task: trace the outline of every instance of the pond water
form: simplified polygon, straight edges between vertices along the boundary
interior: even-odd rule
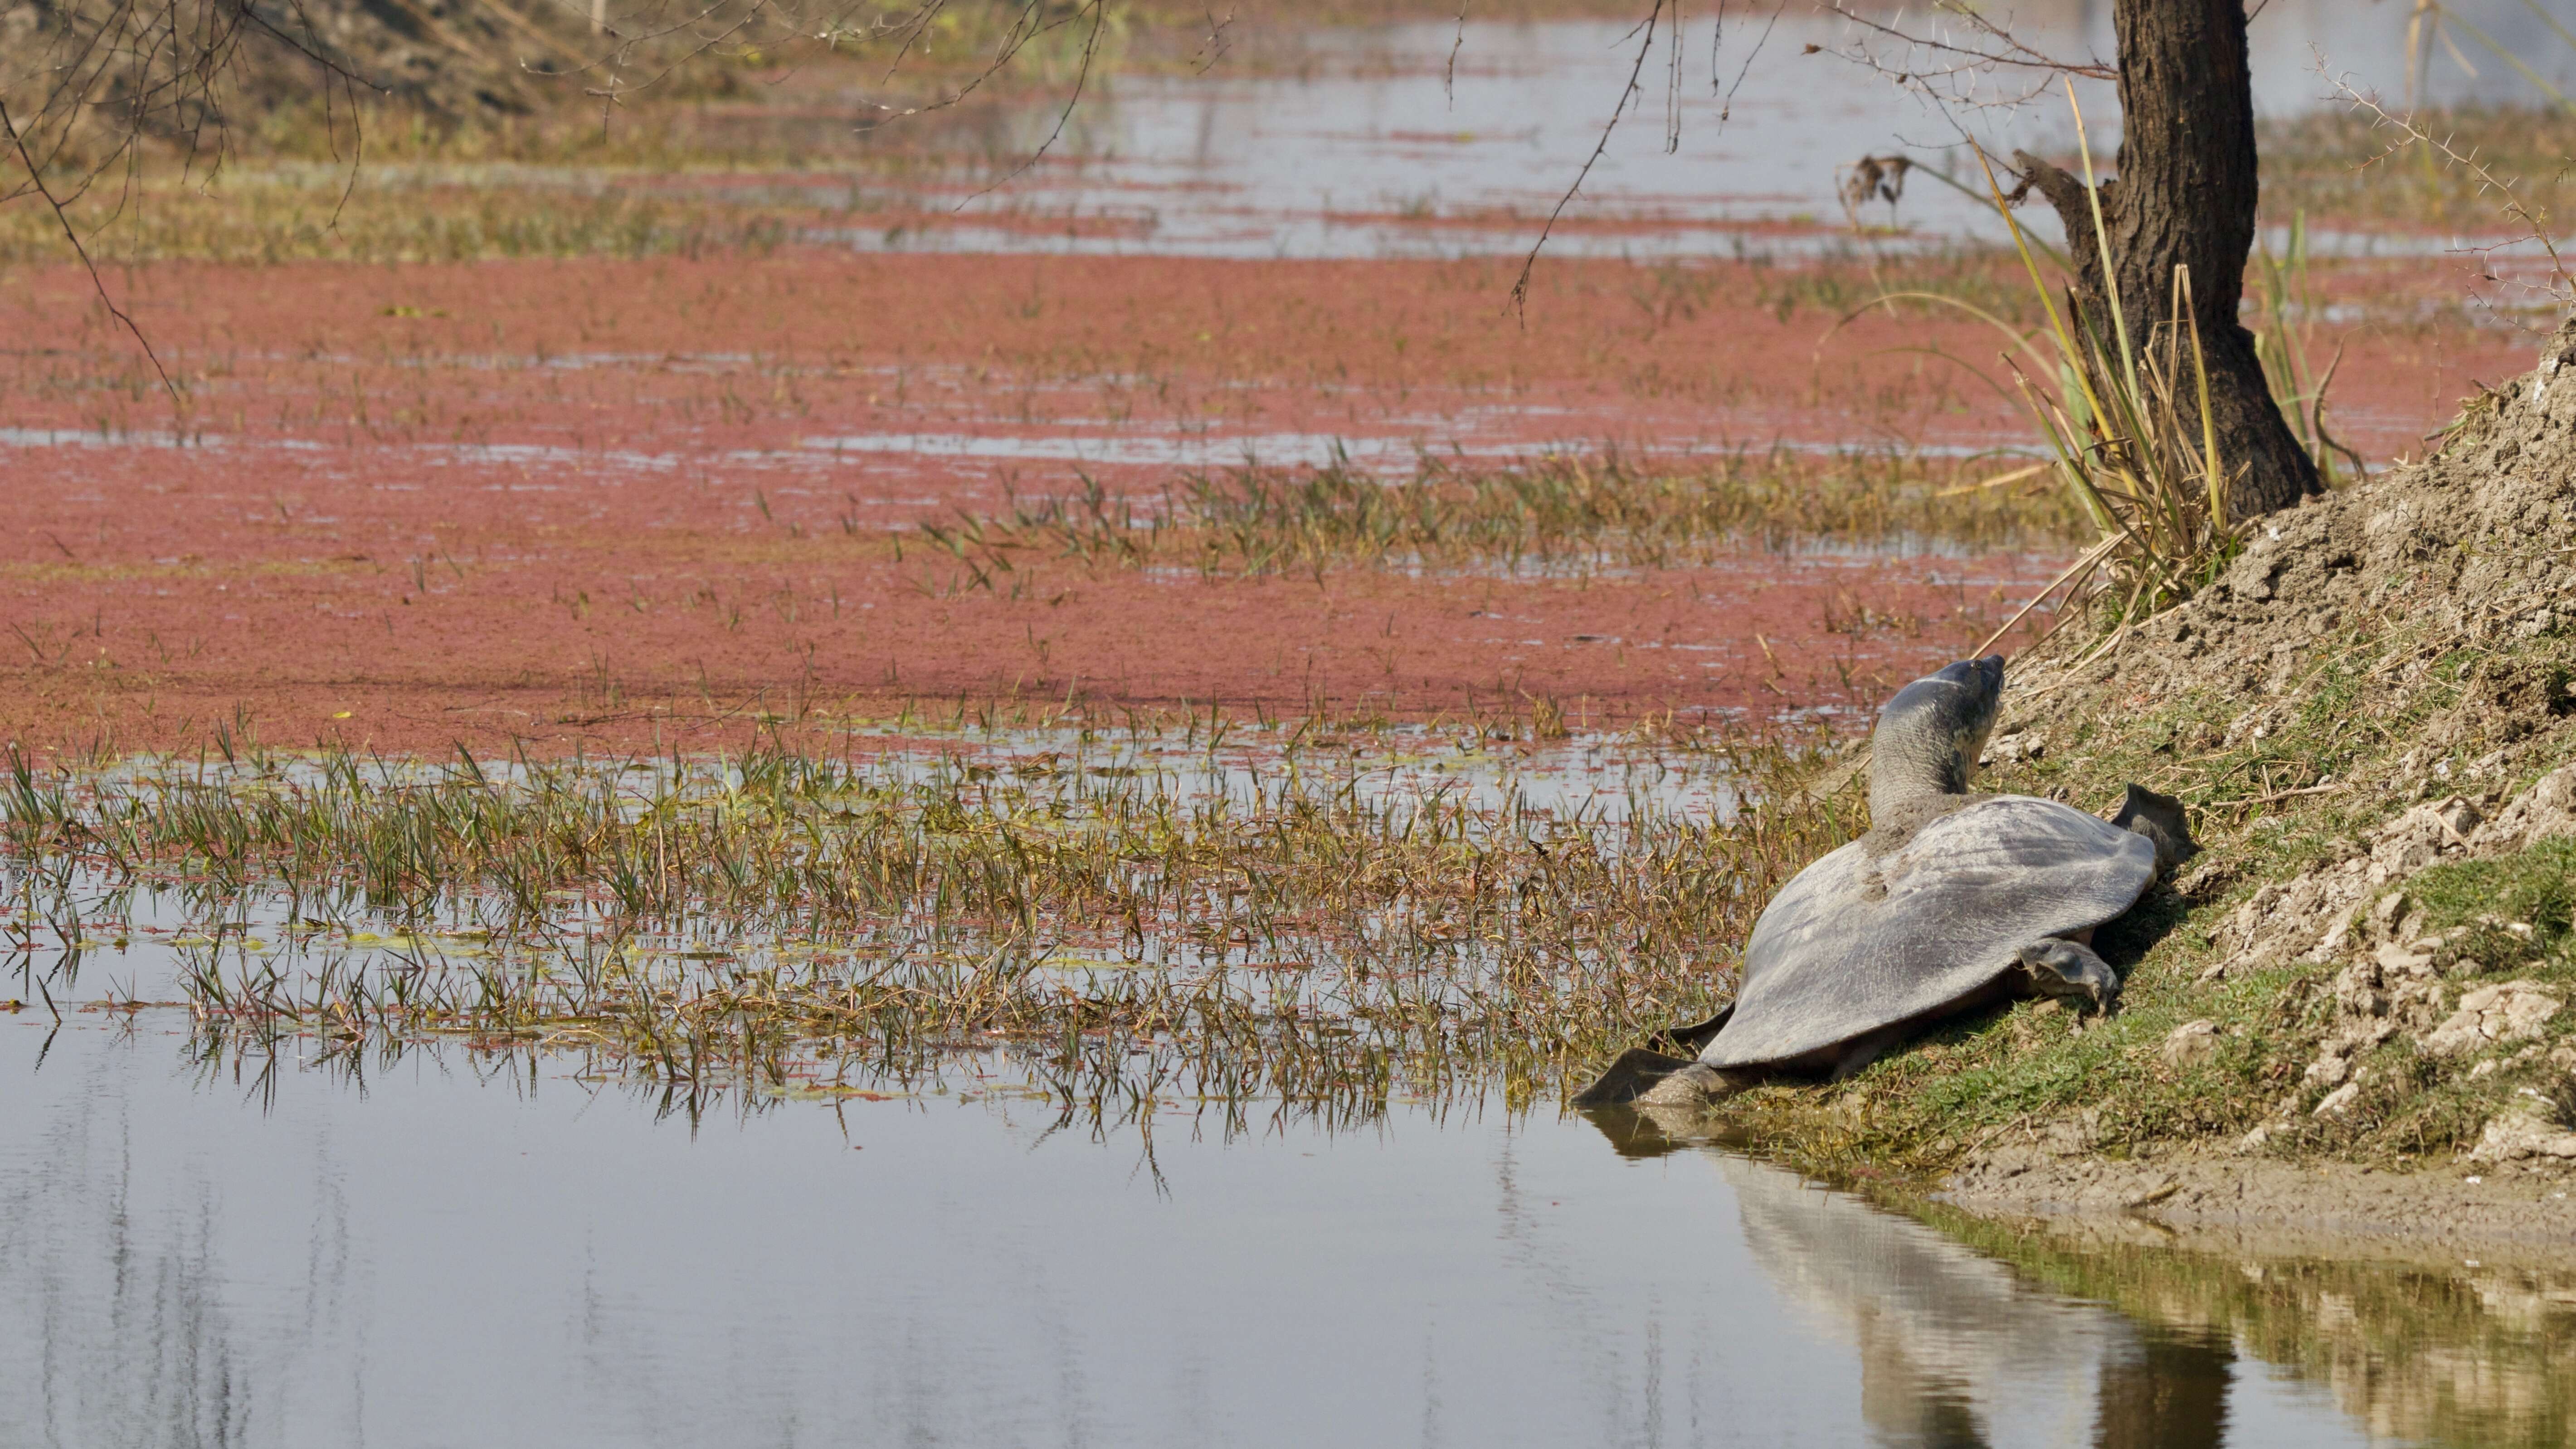
[[[182,1010],[114,1014],[67,1005],[65,1025],[37,1007],[0,1015],[0,1440],[8,1445],[1605,1444],[2163,1445],[2568,1442],[2576,1414],[2569,1281],[2447,1270],[2288,1264],[1936,1230],[1727,1149],[1484,1097],[1335,1113],[1177,1095],[1146,1080],[1090,1097],[999,1051],[953,1055],[932,1069],[690,1099],[604,1075],[581,1054],[443,1040],[363,1064],[288,1035],[271,1056],[211,1054]],[[852,230],[852,246],[1313,257],[1517,253],[1580,166],[1631,63],[1612,25],[1405,25],[1316,38],[1319,64],[1299,74],[1120,79],[1079,116],[1081,164],[1047,165],[931,228]],[[1740,17],[1721,46],[1693,28],[1671,154],[1660,92],[1624,123],[1555,249],[1641,257],[1845,246],[1834,168],[1867,153],[1946,144],[1945,120],[1861,67],[1802,47],[1843,41],[1841,24],[1795,13],[1765,40]],[[1729,784],[1703,761],[1674,764],[1588,740],[1520,767],[1430,740],[1349,772],[1370,799],[1454,798],[1604,819],[1731,809]],[[2257,24],[2260,104],[2277,115],[2318,103],[2310,46],[2391,93],[2401,85],[2404,7],[2273,0]],[[1268,763],[1191,747],[1112,754],[1086,767],[1256,793]],[[806,451],[1093,458],[1072,444],[947,435],[813,439]],[[2576,58],[2512,0],[2463,0],[2463,13],[2562,83]],[[179,995],[175,942],[101,957],[83,994]],[[1892,217],[1932,242],[1977,231],[1974,202],[1919,180]],[[2435,98],[2530,99],[2529,83],[2499,63],[2475,74],[2446,50],[2429,73]],[[2064,144],[2063,116],[2048,107],[1970,118],[2003,144]],[[2034,34],[2099,45],[2107,5],[2073,6]],[[1221,446],[1297,456],[1332,444],[1287,432]],[[1030,737],[1001,752],[1057,766],[1079,742]],[[8,446],[89,446],[89,434],[20,430]],[[1139,464],[1208,461],[1144,442]]]
[[[283,1059],[194,1060],[183,1014],[144,1011],[130,1021],[0,1019],[0,1440],[15,1445],[974,1445],[1437,1444],[2330,1445],[2419,1441],[2559,1443],[2570,1385],[2539,1334],[2494,1317],[2382,1336],[2367,1286],[2278,1274],[2270,1318],[2235,1320],[2211,1306],[2267,1272],[2230,1261],[2212,1279],[2179,1257],[2143,1279],[2161,1313],[2043,1286],[2044,1275],[1722,1148],[1485,1101],[1342,1122],[1167,1099],[1096,1121],[996,1055],[876,1094],[722,1103],[698,1117],[578,1072],[578,1059],[427,1048],[358,1075]],[[2372,1372],[2341,1376],[2315,1345],[2369,1344]],[[2446,1387],[2429,1409],[2407,1394],[2432,1374]]]
[[[318,1446],[1497,1444],[2266,1445],[2569,1443],[2576,1415],[2576,1265],[2397,1267],[2271,1260],[2162,1246],[2146,1224],[2083,1246],[1961,1218],[1927,1226],[1650,1119],[1589,1120],[1454,1078],[1442,1096],[1319,1054],[1294,1104],[1158,1040],[808,1042],[760,1067],[623,1060],[583,1026],[352,1038],[199,1022],[172,1002],[205,967],[301,993],[349,961],[466,977],[507,951],[494,932],[375,922],[340,903],[74,882],[48,906],[32,873],[8,892],[0,1053],[0,1444]],[[1394,801],[1456,790],[1524,797],[1564,770],[1556,811],[1721,812],[1731,798],[1713,763],[1587,738],[1515,768],[1406,736],[1345,767]],[[1224,745],[1092,747],[1030,730],[965,753],[992,781],[1052,789],[1090,775],[1198,796],[1258,799],[1279,767]],[[764,947],[694,950],[682,934],[640,945],[679,986],[706,985]],[[587,950],[585,907],[570,902],[559,952]],[[888,779],[936,768],[901,748],[879,763]],[[1627,781],[1619,801],[1586,801],[1583,779]]]
[[[1955,74],[1938,82],[1938,99],[1895,85],[1890,75],[1956,72],[1955,56],[1908,48],[1822,9],[1791,2],[1772,24],[1768,6],[1695,13],[1675,48],[1667,30],[1636,68],[1643,37],[1622,22],[1428,22],[1301,32],[1293,65],[1216,65],[1202,75],[1111,75],[1086,94],[1048,160],[1008,180],[877,186],[820,179],[784,189],[810,202],[924,206],[946,218],[848,229],[854,247],[1285,257],[1448,256],[1523,252],[1584,167],[1633,72],[1642,86],[1549,244],[1552,253],[1621,256],[1795,255],[1854,246],[1838,191],[1841,166],[1897,151],[1955,174],[1975,195],[1917,176],[1896,207],[1873,203],[1858,219],[1907,230],[1881,246],[2000,236],[1962,137],[1973,134],[1994,149],[2072,150],[2076,137],[2063,97],[2030,72]],[[2336,78],[2398,106],[2409,93],[2409,7],[2394,0],[2271,0],[2252,23],[2257,111],[2279,118],[2337,105]],[[2541,104],[2576,87],[2576,48],[2520,0],[2460,0],[2423,50],[2414,90],[2435,103]],[[2113,54],[2109,0],[1995,6],[2039,53],[2076,60]],[[975,133],[1004,163],[1027,158],[1056,128],[1060,102],[1049,102]],[[2107,82],[2079,85],[2097,154],[2107,168],[2117,143],[2117,104]],[[1896,15],[1911,34],[1991,49],[1951,16]],[[2026,209],[2027,225],[2054,235],[2045,207]],[[776,181],[690,182],[778,190]],[[2360,246],[2359,239],[2318,237],[2320,248]],[[900,120],[882,134],[909,145]]]

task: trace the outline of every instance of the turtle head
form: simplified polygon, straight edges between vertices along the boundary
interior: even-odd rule
[[[1917,797],[1964,794],[1997,714],[2005,664],[2000,654],[1955,662],[1902,688],[1882,711],[1872,736],[1870,797],[1873,816],[1883,816],[1892,806]]]

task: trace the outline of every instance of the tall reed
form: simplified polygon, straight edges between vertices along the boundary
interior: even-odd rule
[[[2097,254],[2103,258],[2108,318],[2092,316],[2071,286],[2063,303],[2042,272],[2038,254],[2045,248],[2023,230],[1982,152],[1989,201],[2006,225],[2046,322],[2035,334],[1960,299],[1936,293],[1890,294],[1950,306],[1987,322],[2009,340],[2000,358],[2012,381],[2009,389],[1987,374],[1988,384],[2021,402],[2047,449],[2044,461],[1988,481],[1998,483],[2045,472],[2053,475],[2096,534],[2092,543],[2053,583],[1995,634],[1998,639],[2032,609],[2064,589],[2066,619],[2102,608],[2113,625],[2135,620],[2176,604],[2215,578],[2240,545],[2240,522],[2227,516],[2228,487],[2248,464],[2225,460],[2219,446],[2202,339],[2192,318],[2192,278],[2178,265],[2171,278],[2165,321],[2146,339],[2132,336],[2109,244],[2087,132],[2078,106],[2074,114]]]

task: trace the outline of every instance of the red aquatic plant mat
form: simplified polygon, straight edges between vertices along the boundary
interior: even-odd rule
[[[1856,704],[1982,636],[2052,572],[2046,556],[1750,551],[1668,567],[1518,573],[1493,560],[1243,574],[1028,558],[986,586],[913,528],[1093,481],[1148,497],[1180,469],[1331,457],[1401,475],[1419,454],[1497,463],[1555,447],[1688,466],[1691,454],[1850,447],[1947,456],[2020,439],[2018,419],[1966,376],[1908,346],[1992,356],[1992,333],[1919,315],[1853,321],[1781,304],[1776,278],[1724,267],[1686,296],[1656,269],[1592,262],[1545,266],[1524,323],[1506,308],[1511,264],[777,254],[763,258],[143,268],[108,279],[186,395],[178,410],[77,270],[21,270],[0,280],[9,347],[0,451],[0,732],[37,752],[186,746],[239,719],[277,744],[332,738],[381,749],[717,747],[781,720],[821,729],[919,701],[1378,713],[1562,710],[1570,723]],[[2439,420],[2478,367],[2502,376],[2523,345],[2508,334],[2420,328],[2356,336],[2338,382],[2346,440],[2385,456]]]

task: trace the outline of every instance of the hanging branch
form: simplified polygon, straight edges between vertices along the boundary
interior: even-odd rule
[[[1765,48],[1787,4],[1787,0],[1780,0],[1743,62],[1733,83],[1723,90],[1718,121],[1721,128],[1730,119],[1733,99],[1740,90],[1753,65]],[[1712,95],[1718,95],[1719,62],[1722,48],[1725,23],[1725,5],[1721,0],[1712,33],[1711,69]]]
[[[1563,195],[1559,198],[1526,257],[1510,293],[1510,310],[1525,323],[1528,290],[1535,264],[1562,213],[1579,192],[1595,165],[1602,158],[1618,125],[1631,105],[1642,95],[1642,72],[1654,45],[1659,24],[1665,10],[1666,0],[1656,0],[1646,19],[1629,34],[1644,34],[1627,82],[1592,151]]]
[[[1090,28],[1085,34],[1074,84],[1047,137],[1028,157],[1003,176],[960,202],[953,212],[962,212],[967,205],[986,196],[1035,167],[1059,140],[1084,94],[1095,63],[1105,22],[1103,7],[1105,0],[1088,0],[1084,5],[1063,19],[1052,22],[1031,36],[1069,24],[1086,15],[1090,17]]]
[[[0,204],[32,197],[48,210],[107,313],[137,342],[174,405],[184,405],[182,390],[132,315],[110,294],[90,243],[99,231],[121,219],[143,186],[147,145],[157,135],[176,140],[181,177],[218,175],[231,148],[225,101],[248,61],[247,46],[254,39],[321,70],[326,132],[337,157],[341,140],[335,98],[351,101],[352,171],[364,144],[353,107],[359,85],[381,90],[323,50],[301,0],[287,0],[286,14],[305,34],[297,35],[244,0],[115,0],[101,12],[70,6],[50,11],[31,64],[12,78],[21,96],[34,93],[33,109],[9,104],[8,89],[0,89],[0,119],[9,159],[24,178],[0,193]],[[112,171],[121,174],[113,205],[102,218],[76,217],[75,212]]]
[[[85,269],[103,306],[133,337],[141,347],[174,405],[183,405],[181,394],[150,342],[131,316],[116,304],[69,214],[65,202],[55,196],[44,180],[43,173],[25,143],[4,101],[0,101],[0,129],[8,132],[14,152],[30,178],[29,185],[48,205],[63,235]]]

